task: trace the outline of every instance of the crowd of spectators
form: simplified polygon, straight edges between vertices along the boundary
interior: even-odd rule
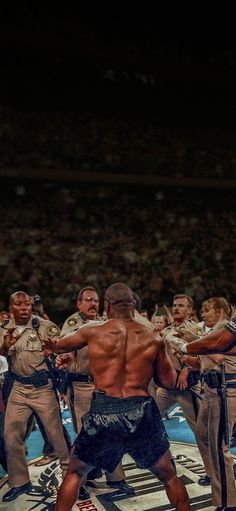
[[[0,198],[1,229],[0,240],[0,252],[1,310],[7,307],[7,297],[15,290],[23,288],[32,295],[37,293],[42,296],[46,310],[52,319],[62,321],[73,309],[73,298],[80,287],[89,284],[93,285],[101,292],[114,281],[124,281],[141,296],[144,304],[151,310],[155,303],[170,303],[174,293],[183,292],[193,297],[198,305],[207,297],[216,295],[225,297],[232,302],[236,302],[236,265],[233,248],[236,241],[236,210],[233,204],[224,209],[210,200],[196,203],[194,192],[189,191],[185,199],[170,192],[157,193],[154,188],[132,189],[111,186],[77,185],[72,187],[46,184],[16,186],[9,184],[1,187]]]
[[[107,172],[127,174],[147,174],[155,176],[235,179],[236,175],[236,153],[234,141],[234,133],[228,133],[225,128],[220,133],[204,130],[204,137],[201,133],[201,129],[189,132],[185,130],[163,127],[152,121],[138,119],[87,115],[79,113],[60,110],[48,112],[17,109],[10,106],[0,106],[0,168],[48,169],[54,170],[67,169],[77,172]]]

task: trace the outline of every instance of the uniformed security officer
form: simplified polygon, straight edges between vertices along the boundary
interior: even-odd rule
[[[81,418],[90,408],[92,395],[94,388],[93,379],[90,370],[87,346],[71,354],[72,363],[69,367],[68,381],[69,387],[67,395],[69,398],[69,406],[71,411],[74,428],[77,433],[79,433],[82,425]],[[85,324],[92,320],[98,320],[102,321],[98,314],[99,306],[99,299],[96,290],[93,286],[87,286],[80,290],[77,296],[77,310],[74,314],[67,318],[62,327],[61,334],[62,335],[75,331]],[[127,494],[134,494],[133,488],[126,483],[124,470],[120,462],[113,473],[106,473],[107,482],[110,486],[122,491]],[[85,489],[80,489],[80,498],[84,498]],[[92,479],[91,474],[87,477]]]
[[[180,329],[183,331],[189,330],[194,333],[201,332],[201,328],[192,320],[190,318],[192,307],[192,298],[183,294],[178,294],[174,296],[172,311],[174,322],[162,331],[163,336],[162,337],[165,341],[167,351],[170,357],[174,367],[180,373],[177,381],[175,390],[167,390],[159,387],[156,394],[156,401],[162,415],[166,413],[171,406],[177,403],[181,406],[184,416],[193,432],[196,432],[197,417],[199,404],[195,395],[190,389],[189,386],[190,379],[197,384],[191,387],[196,391],[199,378],[199,373],[190,371],[175,355],[169,344],[169,340],[171,336],[176,334],[176,331]]]
[[[29,418],[35,410],[44,425],[47,434],[59,458],[63,476],[65,475],[69,461],[69,452],[64,438],[58,403],[54,390],[47,360],[42,354],[43,337],[58,337],[60,332],[58,327],[50,321],[32,315],[32,309],[30,297],[24,292],[18,291],[10,296],[10,309],[13,317],[4,329],[0,329],[0,354],[7,355],[9,366],[14,378],[14,384],[8,400],[5,417],[5,427],[4,434],[7,459],[9,484],[11,488],[3,497],[4,502],[12,501],[20,495],[32,489],[25,454],[24,443],[26,428]]]
[[[210,475],[210,479],[212,490],[212,497],[213,505],[216,505],[218,510],[232,508],[236,509],[236,492],[233,467],[233,460],[229,446],[229,440],[231,436],[234,423],[236,420],[236,357],[227,355],[215,354],[211,355],[199,355],[200,362],[204,380],[204,398],[201,402],[198,418],[196,436],[199,450],[202,456],[207,471]],[[228,302],[223,297],[213,297],[203,302],[202,307],[202,317],[207,327],[211,327],[211,331],[216,331],[220,329],[228,322],[230,311]],[[222,377],[225,382],[225,390],[222,386],[223,382]]]
[[[82,349],[73,353],[73,362],[68,368],[68,386],[67,399],[69,399],[69,404],[74,428],[77,433],[80,431],[82,425],[81,418],[88,410],[90,406],[92,392],[94,388],[93,379],[90,373],[89,362],[87,352],[87,348]],[[100,319],[98,314],[99,300],[95,288],[91,287],[85,287],[78,294],[76,303],[77,311],[65,320],[61,330],[61,335],[67,334],[79,329],[83,325],[87,323],[88,321]]]

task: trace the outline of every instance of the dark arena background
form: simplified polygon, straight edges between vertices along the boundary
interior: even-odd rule
[[[223,296],[234,306],[236,302],[236,264],[235,260],[236,222],[236,137],[235,119],[236,109],[236,58],[235,43],[232,37],[191,30],[171,30],[155,20],[151,12],[139,13],[134,17],[110,12],[92,12],[69,6],[57,6],[17,5],[14,11],[2,10],[0,21],[1,74],[0,91],[0,310],[8,310],[8,295],[19,289],[42,298],[45,310],[52,321],[61,326],[67,317],[75,311],[75,299],[78,289],[88,284],[95,286],[101,298],[107,286],[118,281],[125,282],[140,295],[144,307],[152,316],[156,303],[161,309],[165,303],[170,308],[174,293],[185,293],[193,297],[199,319],[202,300],[211,296]],[[100,496],[89,509],[136,509],[140,511],[172,509],[162,492],[157,504],[153,490],[153,480],[142,486],[144,479],[127,458],[126,470],[141,485],[137,501],[106,504]],[[189,461],[182,472],[186,485],[195,485],[192,494],[192,509],[212,509],[210,490],[198,487],[196,472],[191,475],[189,467],[200,464],[196,447],[186,447],[186,458],[182,458],[184,438],[180,438],[181,448],[174,446],[178,468]],[[50,500],[36,509],[54,509]],[[33,504],[23,502],[22,510],[34,509]]]

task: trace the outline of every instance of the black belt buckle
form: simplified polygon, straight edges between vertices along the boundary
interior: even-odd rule
[[[90,375],[88,375],[88,383],[93,383],[93,377]]]

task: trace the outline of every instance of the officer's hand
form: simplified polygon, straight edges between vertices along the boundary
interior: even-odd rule
[[[180,362],[184,362],[185,360],[185,356],[181,353],[180,352],[175,350],[172,348],[171,350],[172,352],[175,356]]]
[[[6,334],[4,334],[3,341],[3,346],[4,350],[8,351],[9,348],[15,344],[20,337],[20,334],[15,336],[13,335],[16,329],[15,327],[10,327],[9,329],[8,327]]]
[[[72,353],[63,353],[65,354],[61,354],[56,357],[56,364],[55,364],[57,368],[61,369],[65,369],[74,362],[74,357]]]
[[[182,369],[180,373],[176,384],[176,388],[178,388],[180,390],[186,390],[186,389],[188,386],[187,382],[188,372],[188,367],[187,369],[186,367]]]
[[[39,353],[43,356],[47,356],[51,355],[56,352],[56,341],[51,338],[44,338],[46,339],[42,339],[42,346],[43,350]]]

